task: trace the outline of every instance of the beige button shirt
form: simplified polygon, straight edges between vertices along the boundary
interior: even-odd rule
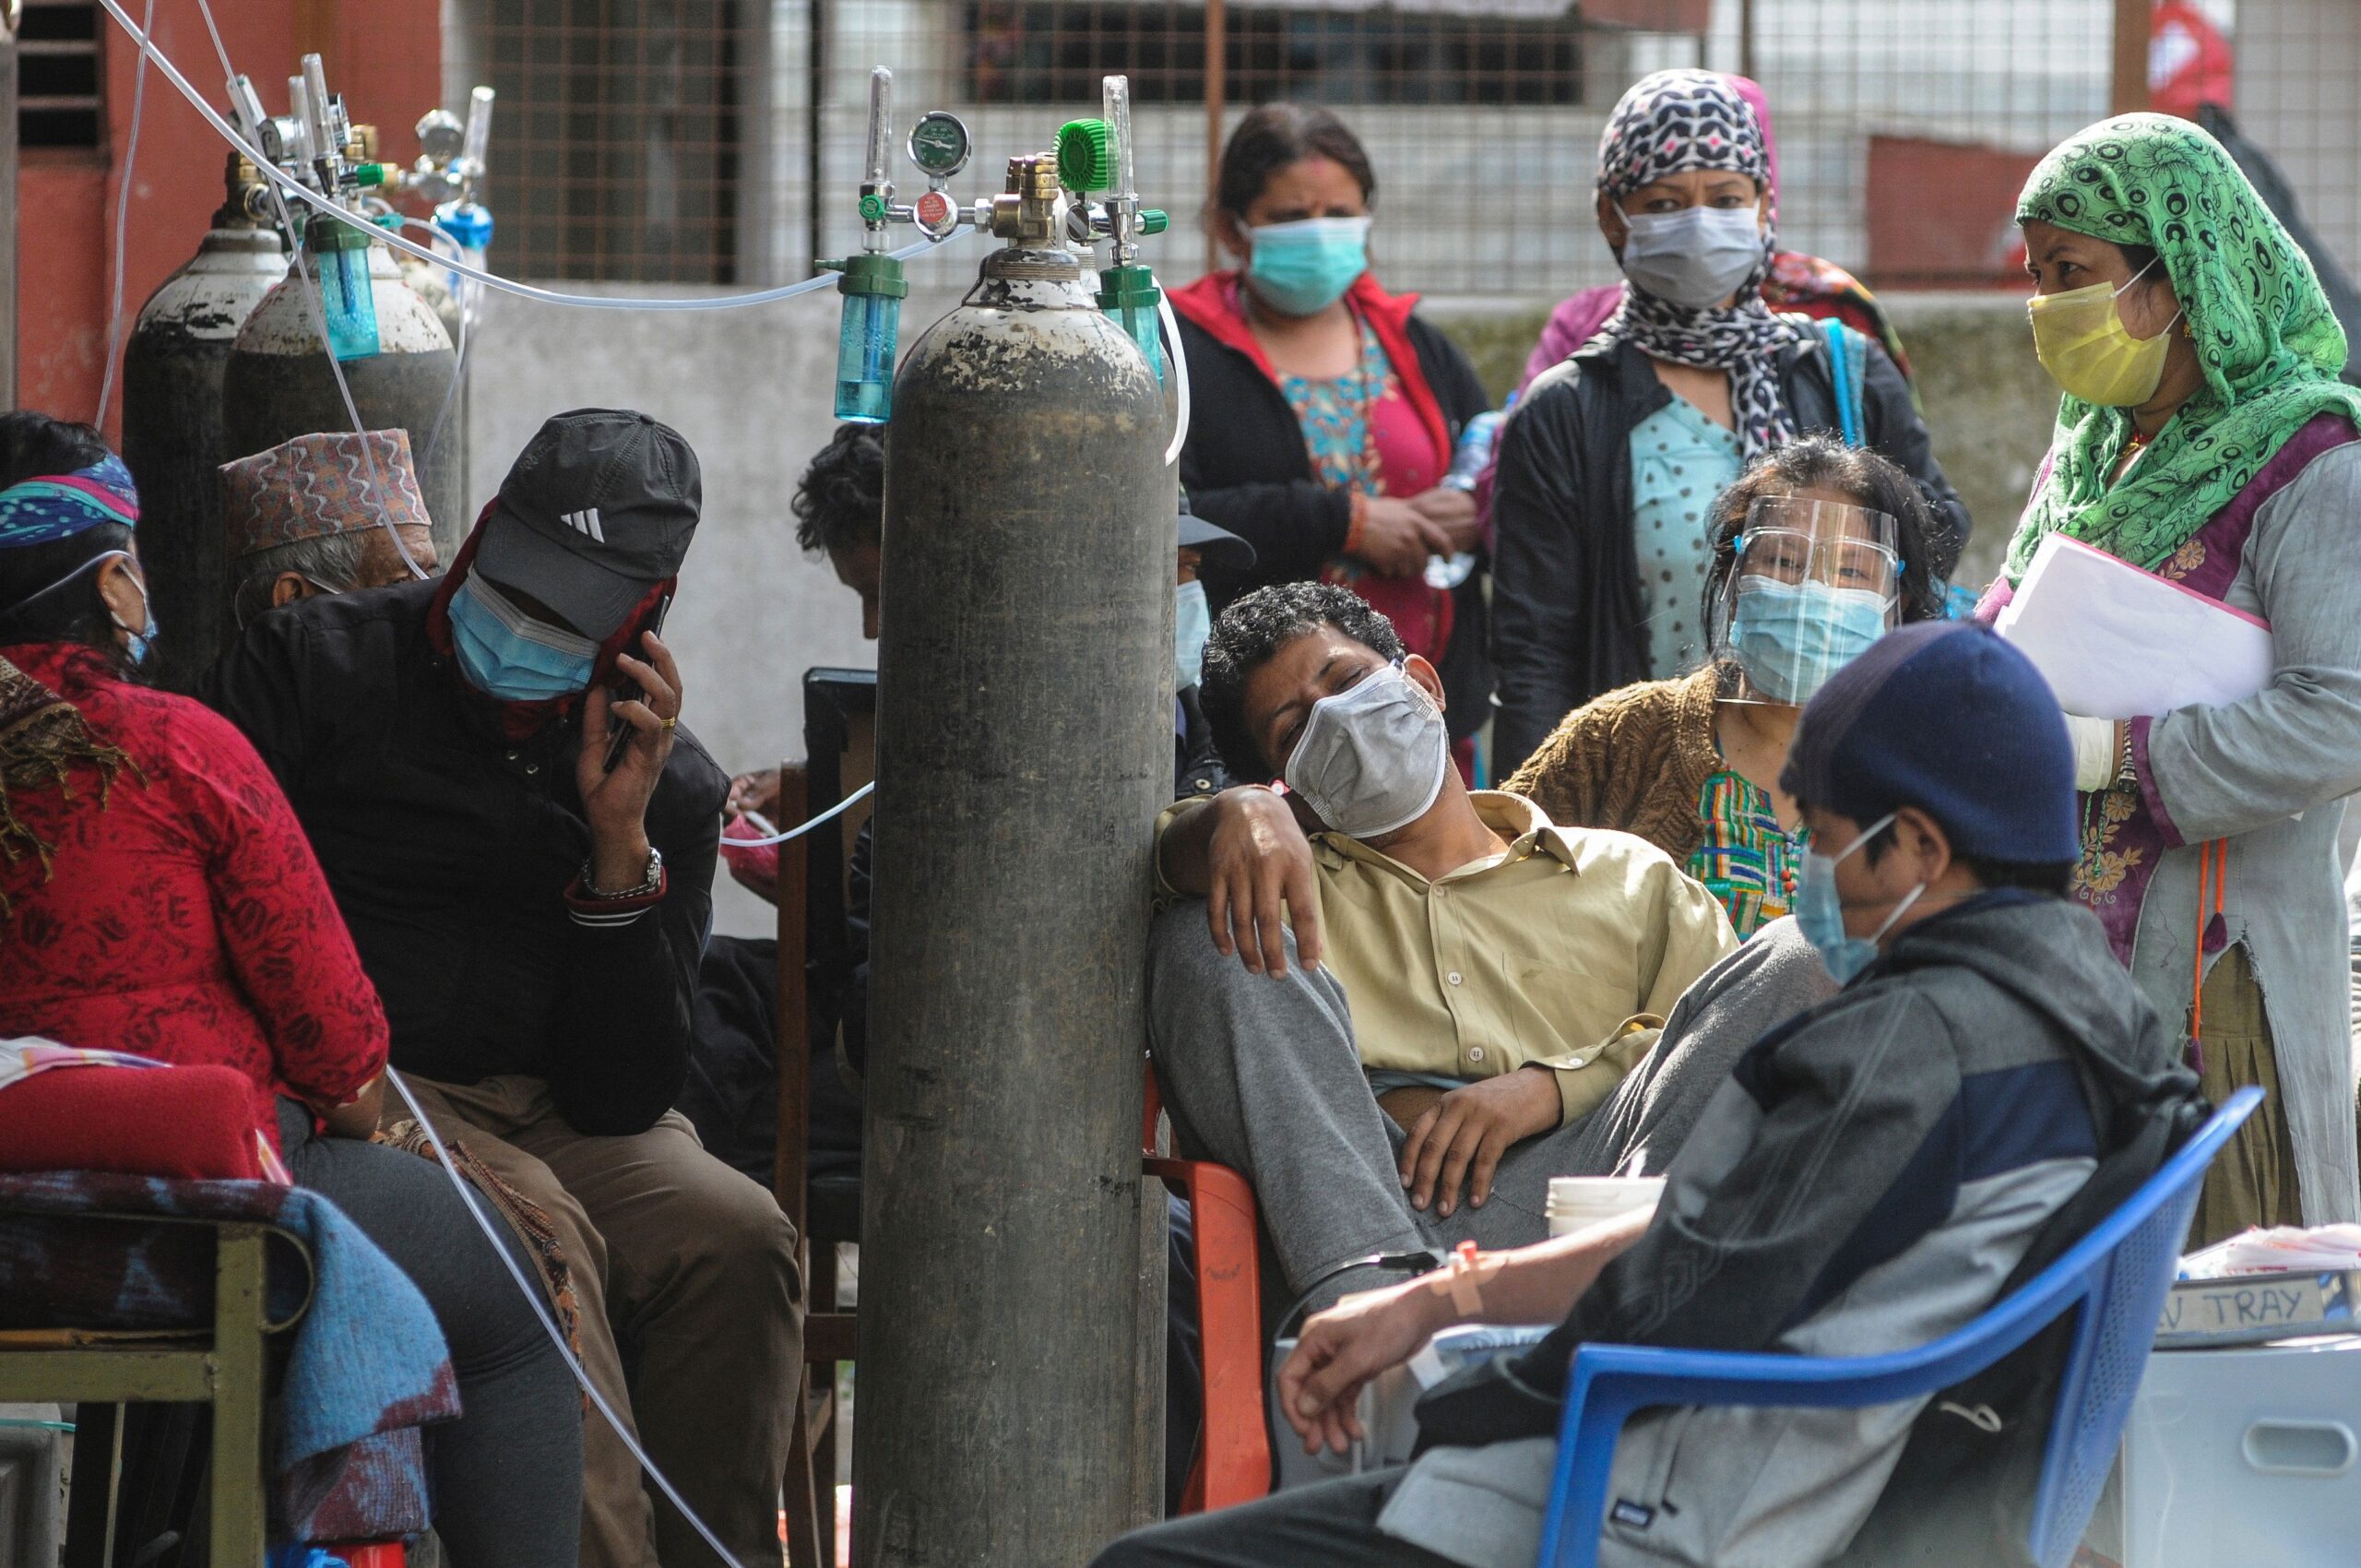
[[[1434,881],[1344,835],[1323,832],[1312,840],[1327,966],[1345,989],[1364,1067],[1479,1080],[1532,1063],[1555,1069],[1566,1122],[1593,1110],[1649,1050],[1676,998],[1738,943],[1720,903],[1666,854],[1638,837],[1615,831],[1556,827],[1529,799],[1484,790],[1471,796],[1479,816],[1512,846]],[[1204,806],[1192,801],[1171,807],[1158,822],[1159,832],[1181,812]]]

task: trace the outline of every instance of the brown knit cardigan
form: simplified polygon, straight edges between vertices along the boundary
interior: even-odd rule
[[[1724,766],[1715,741],[1715,706],[1720,672],[1711,664],[1686,678],[1637,683],[1605,694],[1569,714],[1501,788],[1532,798],[1556,825],[1622,830],[1644,838],[1684,864],[1703,840],[1704,826],[1697,808],[1704,781]]]

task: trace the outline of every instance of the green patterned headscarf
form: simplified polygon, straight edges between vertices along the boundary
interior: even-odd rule
[[[2204,379],[2118,485],[2107,481],[2132,428],[2130,410],[2061,398],[2047,475],[2011,540],[2006,574],[2020,579],[2043,537],[2056,529],[2148,570],[2157,568],[2212,518],[2309,419],[2327,410],[2361,422],[2361,393],[2336,379],[2346,357],[2346,342],[2309,262],[2219,142],[2189,121],[2140,113],[2105,121],[2076,134],[2047,155],[2030,175],[2016,209],[2019,224],[2038,220],[2120,245],[2145,245],[2158,252],[2198,350]]]

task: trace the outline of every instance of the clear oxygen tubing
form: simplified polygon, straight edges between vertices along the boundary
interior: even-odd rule
[[[549,1310],[538,1284],[528,1280],[466,1181],[457,1171],[436,1128],[415,1099],[401,1075],[388,1063],[384,1073],[433,1147],[440,1167],[551,1339],[571,1374],[652,1481],[723,1562],[733,1568],[744,1568],[686,1503],[669,1479],[656,1467],[632,1431],[587,1377]]]
[[[1180,340],[1180,332],[1165,291],[1159,288],[1157,308],[1164,328],[1168,356],[1176,372],[1177,398],[1174,433],[1163,457],[1167,467],[1178,461],[1189,433],[1191,422],[1191,386],[1189,371]]]
[[[836,285],[836,276],[828,273],[774,289],[734,295],[667,298],[575,294],[518,282],[463,262],[454,264],[405,237],[378,229],[374,236],[384,244],[491,288],[545,303],[597,309],[658,311],[710,311],[766,304]],[[194,87],[118,0],[99,0],[99,4],[209,125],[252,162],[284,208],[287,195],[339,221],[358,225],[367,220],[289,176],[251,144]],[[943,240],[922,239],[890,254],[897,260],[907,260],[974,232],[965,224]],[[234,75],[214,29],[214,36],[224,71]],[[209,29],[213,28],[208,0],[199,0]]]
[[[723,838],[724,847],[745,849],[778,845],[797,838],[836,817],[872,794],[876,787],[872,779],[833,806],[794,828],[755,838]]]
[[[91,422],[103,427],[111,401],[121,352],[126,266],[125,245],[136,158],[141,136],[148,61],[144,51],[136,63],[131,120],[123,166],[115,219],[111,304],[105,360],[98,410]],[[144,26],[152,28],[156,0],[145,0]]]
[[[455,370],[417,462],[421,469],[430,466],[449,416],[456,406],[457,393],[462,385],[481,287],[469,281],[464,284],[457,297],[459,317],[459,336],[455,347]],[[453,255],[464,259],[463,250],[457,241],[428,220],[403,214],[402,225],[418,228],[429,235],[430,247],[438,241],[449,246]]]

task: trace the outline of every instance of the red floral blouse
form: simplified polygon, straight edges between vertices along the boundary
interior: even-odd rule
[[[48,877],[35,858],[0,866],[0,885],[13,909],[0,920],[0,1035],[42,1035],[70,1045],[127,1051],[177,1064],[231,1064],[253,1078],[255,1127],[277,1147],[276,1095],[328,1106],[350,1100],[385,1065],[389,1034],[385,1016],[303,832],[275,778],[232,724],[195,701],[121,681],[102,654],[77,644],[45,643],[0,647],[0,655],[77,707],[89,730],[131,757],[101,810],[95,770],[73,770],[69,796],[54,788],[17,789],[10,802],[22,821],[54,849]]]

